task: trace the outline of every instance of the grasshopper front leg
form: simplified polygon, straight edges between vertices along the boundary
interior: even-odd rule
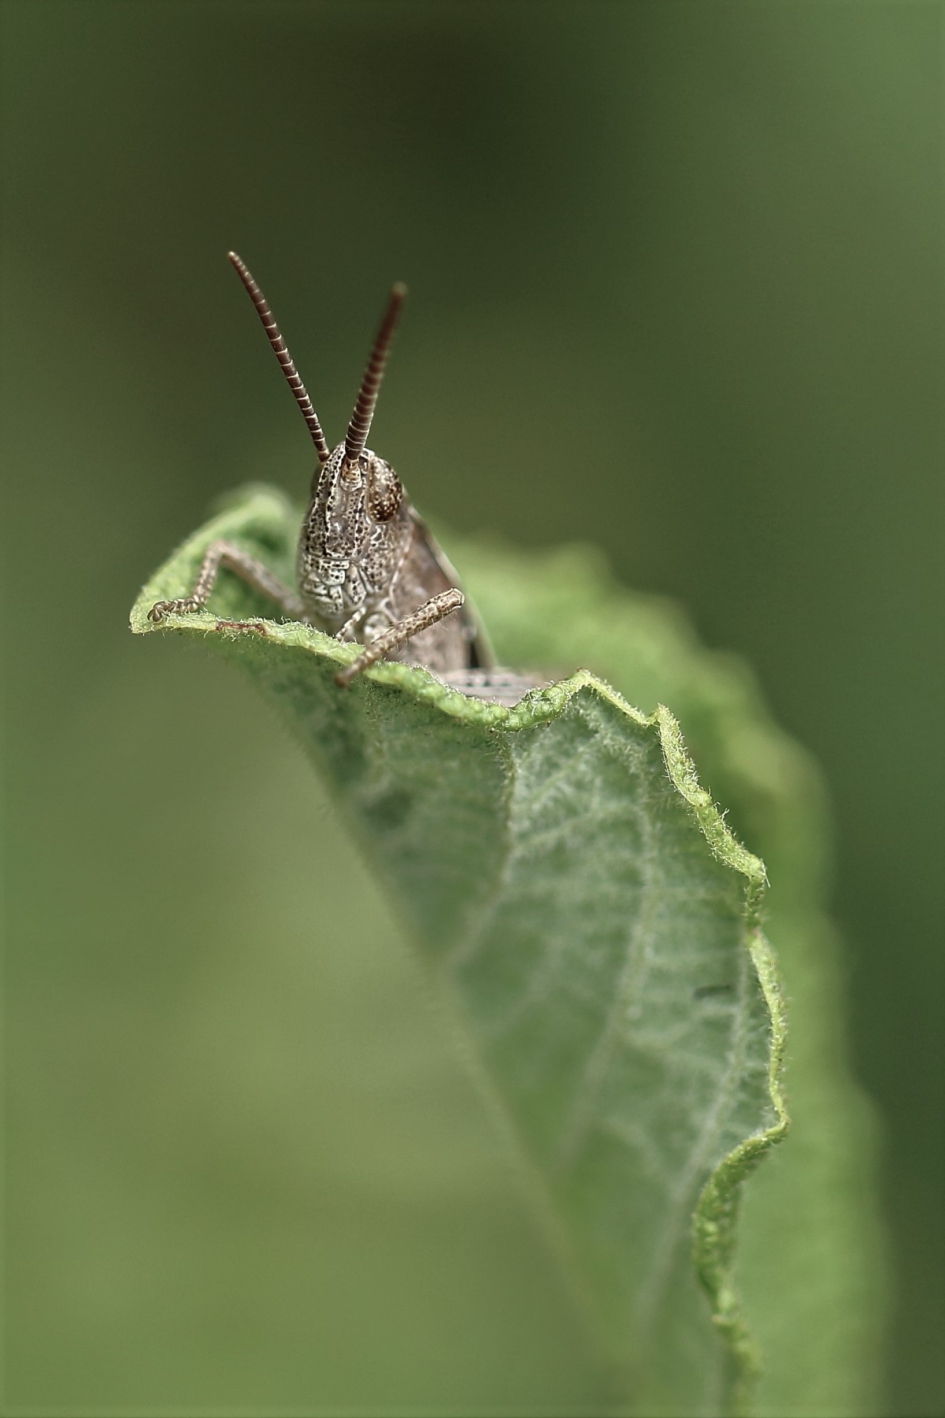
[[[202,609],[206,604],[222,566],[237,574],[251,586],[274,601],[287,616],[293,619],[304,619],[304,607],[300,597],[273,574],[265,564],[253,557],[233,543],[223,540],[212,542],[205,555],[194,588],[189,597],[155,602],[148,613],[150,620],[156,623],[169,613],[189,613]]]
[[[342,687],[348,687],[355,677],[417,634],[442,620],[460,608],[465,600],[463,593],[455,587],[433,597],[378,636],[367,645],[357,659],[335,675],[335,682]]]

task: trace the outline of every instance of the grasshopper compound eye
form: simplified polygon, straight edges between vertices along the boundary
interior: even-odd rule
[[[401,507],[403,499],[403,489],[400,480],[391,466],[375,455],[371,455],[368,475],[366,505],[369,515],[374,522],[387,522],[394,518]]]

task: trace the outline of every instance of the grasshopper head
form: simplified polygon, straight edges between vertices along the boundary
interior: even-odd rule
[[[352,462],[343,442],[332,453],[320,474],[302,529],[299,547],[299,590],[315,619],[329,630],[338,631],[357,613],[382,597],[398,572],[412,532],[409,508],[400,480],[390,464],[365,447]]]

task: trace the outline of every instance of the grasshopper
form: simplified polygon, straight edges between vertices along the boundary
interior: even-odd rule
[[[344,440],[331,451],[313,406],[262,290],[239,255],[230,251],[229,258],[257,310],[273,350],[309,429],[319,459],[298,544],[296,591],[284,584],[268,567],[235,543],[220,539],[209,546],[189,597],[156,602],[148,615],[156,623],[169,613],[190,613],[205,607],[221,567],[234,572],[277,604],[285,616],[316,627],[343,641],[363,643],[362,654],[335,675],[336,682],[345,688],[364,670],[384,657],[424,667],[443,680],[476,697],[514,702],[538,681],[495,669],[495,660],[483,627],[467,602],[455,572],[410,501],[393,466],[366,446],[390,348],[406,294],[404,284],[394,284],[374,341]]]

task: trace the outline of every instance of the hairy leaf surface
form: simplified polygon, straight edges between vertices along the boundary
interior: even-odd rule
[[[622,1400],[641,1413],[714,1413],[746,1407],[757,1362],[733,1285],[734,1230],[740,1182],[787,1126],[777,1080],[785,1027],[771,953],[758,924],[765,868],[731,835],[689,760],[675,718],[663,707],[646,717],[585,668],[532,693],[512,710],[467,698],[417,669],[382,663],[343,692],[332,677],[356,652],[311,628],[268,619],[269,607],[234,577],[223,575],[211,600],[212,611],[168,618],[161,630],[203,637],[242,662],[287,717],[334,788],[400,907],[429,969],[452,1003],[485,1095],[508,1135],[536,1213],[573,1286],[577,1303],[613,1368]],[[187,594],[204,548],[217,536],[240,541],[289,579],[298,519],[276,493],[252,489],[187,543],[142,592],[132,616],[133,630],[153,631],[146,612],[156,599]]]

